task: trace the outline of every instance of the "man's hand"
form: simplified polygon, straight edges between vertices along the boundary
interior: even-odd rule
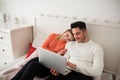
[[[72,67],[70,68],[76,69],[76,65],[70,62],[67,62],[67,66]]]
[[[51,68],[50,71],[51,74],[55,76],[58,76],[59,74],[56,70]]]
[[[56,54],[64,55],[67,51],[67,49],[63,49],[61,50]]]

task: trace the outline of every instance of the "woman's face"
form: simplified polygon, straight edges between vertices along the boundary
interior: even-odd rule
[[[74,40],[74,38],[72,34],[68,31],[64,33],[63,32],[62,39],[66,41],[70,41]]]

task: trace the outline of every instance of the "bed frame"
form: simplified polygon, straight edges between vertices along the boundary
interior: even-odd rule
[[[104,60],[105,64],[104,69],[105,72],[108,72],[114,75],[115,76],[119,77],[119,75],[116,74],[119,73],[120,73],[120,70],[118,66],[119,62],[120,54],[120,41],[119,43],[120,37],[119,38],[120,32],[120,23],[113,23],[107,20],[100,21],[95,19],[92,20],[90,19],[85,18],[81,19],[77,17],[72,17],[56,15],[48,14],[49,15],[41,13],[40,15],[35,18],[34,35],[35,36],[36,36],[38,32],[39,33],[47,35],[51,33],[52,32],[62,33],[64,31],[69,28],[70,28],[70,25],[72,22],[80,20],[81,21],[85,21],[87,24],[88,31],[89,35],[92,39],[100,44],[103,48],[105,53],[104,56]],[[119,79],[120,79],[120,78],[117,78]]]

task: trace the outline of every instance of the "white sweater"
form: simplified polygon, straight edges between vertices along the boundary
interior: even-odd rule
[[[104,53],[102,47],[98,44],[91,40],[87,41],[89,42],[83,43],[78,43],[74,41],[68,42],[66,45],[67,52],[64,56],[66,57],[68,61],[72,62],[72,63],[77,65],[77,68],[74,70],[76,71],[89,76],[96,77],[100,77],[102,73],[104,65]]]

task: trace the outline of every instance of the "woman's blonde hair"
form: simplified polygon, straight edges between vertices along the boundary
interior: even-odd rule
[[[71,29],[67,29],[63,34],[66,32],[70,32],[72,35],[74,39],[71,41],[75,41],[75,38],[74,37]]]

